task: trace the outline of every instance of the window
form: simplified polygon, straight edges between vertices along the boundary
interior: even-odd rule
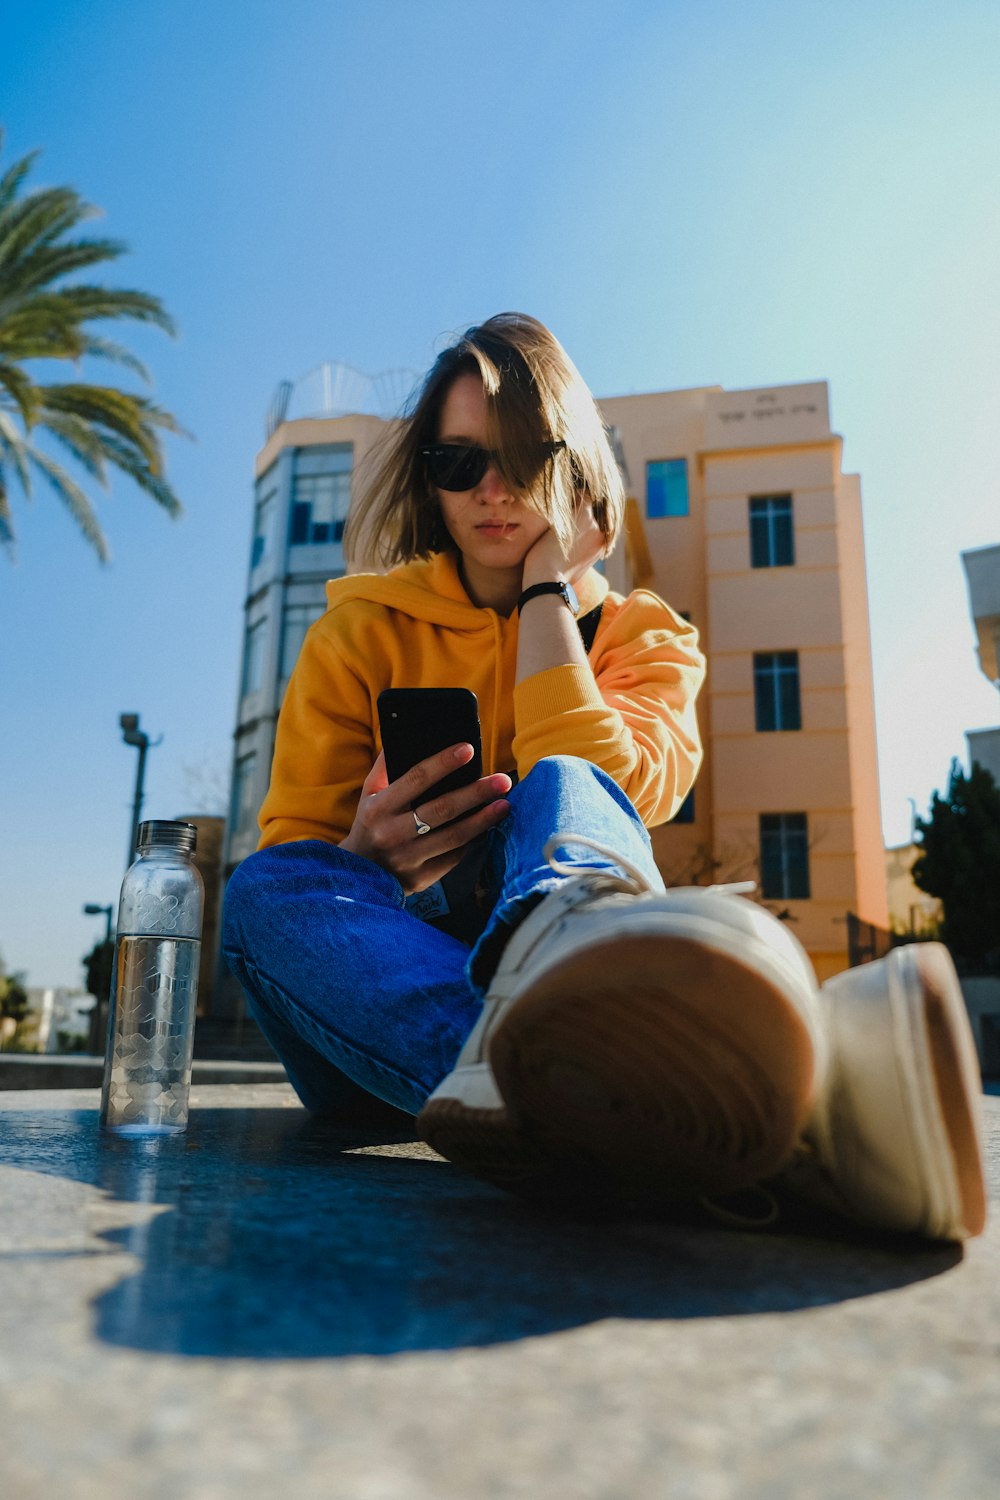
[[[283,682],[290,677],[309,627],[324,611],[324,605],[291,604],[286,606],[283,614],[280,677]]]
[[[753,498],[749,501],[751,564],[753,568],[789,566],[795,563],[792,505],[792,496],[788,494]]]
[[[685,458],[652,461],[647,463],[647,518],[655,518],[689,515],[689,503],[687,465]]]
[[[242,692],[244,696],[259,690],[262,685],[265,641],[266,619],[261,619],[250,625],[246,631]]]
[[[679,808],[672,821],[677,824],[689,824],[694,822],[695,816],[695,790],[693,786]]]
[[[299,450],[296,455],[293,480],[290,540],[292,545],[341,543],[351,498],[352,449],[350,445],[340,445],[336,447]]]
[[[236,759],[233,784],[232,803],[232,825],[236,832],[242,832],[253,824],[256,812],[254,804],[254,777],[256,758],[256,752],[251,752]]]
[[[806,899],[810,898],[807,815],[803,813],[774,813],[760,815],[760,855],[762,896],[766,899]]]
[[[798,651],[754,653],[754,687],[756,730],[760,732],[795,730],[801,729]]]
[[[272,490],[259,498],[256,506],[250,570],[256,568],[266,553],[274,510],[276,491]]]

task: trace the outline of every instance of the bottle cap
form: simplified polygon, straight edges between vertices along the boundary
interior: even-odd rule
[[[141,852],[154,848],[164,848],[183,853],[193,853],[196,847],[197,833],[196,825],[185,821],[159,820],[151,820],[140,823],[138,831],[137,851]]]

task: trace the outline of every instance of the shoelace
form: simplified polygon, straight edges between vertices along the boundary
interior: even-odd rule
[[[617,851],[585,836],[571,833],[555,833],[544,844],[543,856],[554,873],[570,877],[588,873],[602,873],[606,868],[602,865],[573,863],[557,858],[557,851],[571,845],[585,848],[604,857],[625,873],[626,877],[634,883],[637,892],[655,893],[655,888],[640,869]],[[699,888],[711,893],[719,894],[744,895],[754,892],[757,887],[756,881],[745,881],[714,884]]]

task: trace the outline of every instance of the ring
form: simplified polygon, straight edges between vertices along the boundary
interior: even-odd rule
[[[427,823],[421,820],[417,812],[413,809],[413,814],[416,830],[417,837],[428,834],[431,830],[431,826]]]

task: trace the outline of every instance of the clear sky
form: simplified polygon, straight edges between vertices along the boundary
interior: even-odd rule
[[[2,164],[39,145],[35,185],[71,183],[105,212],[98,228],[132,246],[114,279],[161,295],[182,328],[178,341],[141,329],[130,341],[156,372],[156,393],[197,439],[169,442],[169,470],[187,513],[175,524],[122,481],[99,506],[115,559],[102,569],[53,496],[18,505],[19,562],[0,567],[0,952],[34,984],[80,983],[80,958],[102,931],[82,904],[115,902],[125,861],[136,754],[119,740],[118,713],[133,710],[162,742],[148,758],[146,816],[224,809],[238,677],[254,460],[274,385],[334,358],[367,370],[426,366],[444,334],[503,309],[524,309],[551,325],[599,396],[718,383],[733,388],[826,378],[847,467],[863,479],[885,840],[908,838],[911,796],[924,812],[968,730],[1000,722],[1000,700],[978,669],[959,552],[1000,542],[997,472],[1000,453],[1000,9],[995,0],[615,0],[88,0],[5,7],[0,65],[0,121],[8,132]]]

